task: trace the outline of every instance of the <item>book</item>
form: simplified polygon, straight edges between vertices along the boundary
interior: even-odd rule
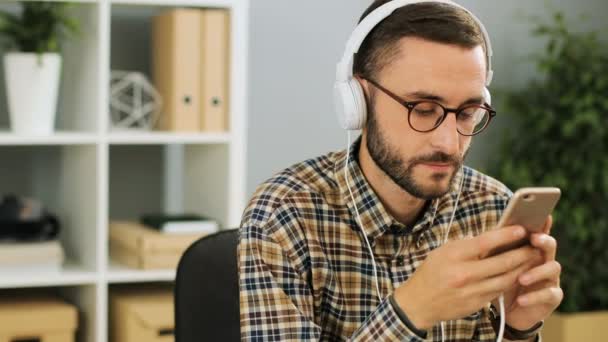
[[[141,223],[156,229],[164,233],[172,233],[176,234],[183,233],[204,233],[208,234],[213,233],[219,230],[218,223],[210,218],[194,214],[146,214],[141,217]]]
[[[41,242],[6,242],[0,243],[0,271],[15,272],[24,271],[34,271],[38,272],[49,271],[60,271],[65,258],[64,250],[58,240],[53,240]]]
[[[194,9],[179,8],[165,11],[153,18],[152,48],[153,70],[153,82],[162,98],[163,105],[157,128],[162,130],[173,131],[200,131],[201,83],[201,44],[200,33],[201,29],[200,10]]]
[[[230,40],[230,18],[229,11],[224,9],[205,9],[200,12],[201,22],[200,26],[201,46],[201,101],[201,130],[207,132],[223,132],[228,130],[229,90]]]
[[[44,261],[33,263],[34,262],[19,264],[0,264],[0,277],[8,275],[29,275],[33,274],[42,275],[50,275],[59,274],[63,269],[62,262],[56,261]]]

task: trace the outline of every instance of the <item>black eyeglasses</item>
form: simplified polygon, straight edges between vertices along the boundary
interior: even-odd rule
[[[464,136],[473,136],[482,132],[496,115],[496,111],[487,104],[480,105],[476,104],[466,105],[456,109],[447,108],[437,102],[428,100],[416,101],[412,102],[406,101],[401,98],[372,80],[366,78],[364,79],[403,106],[408,110],[408,122],[411,128],[418,132],[424,133],[432,131],[440,126],[450,112],[455,113],[456,117],[458,133]]]

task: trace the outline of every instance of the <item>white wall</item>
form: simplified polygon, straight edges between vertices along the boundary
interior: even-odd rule
[[[345,42],[361,13],[372,0],[252,0],[250,16],[250,74],[247,189],[251,194],[257,185],[278,171],[298,161],[345,147],[347,134],[339,128],[333,111],[332,88],[335,72],[335,64],[341,56]],[[534,67],[524,57],[543,50],[542,42],[529,36],[531,21],[523,16],[538,15],[547,18],[554,8],[568,13],[568,18],[577,19],[580,13],[590,13],[590,19],[576,23],[579,28],[605,28],[603,17],[608,11],[608,0],[512,0],[508,1],[488,0],[460,0],[459,2],[479,16],[486,26],[491,36],[495,52],[494,64],[495,74],[493,89],[521,87],[534,73]],[[468,161],[473,166],[482,165],[493,145],[494,138],[508,119],[504,117],[493,127],[476,140]]]
[[[336,64],[343,50],[346,41],[359,16],[369,0],[308,0],[304,1],[284,0],[252,0],[250,12],[250,68],[248,136],[248,169],[247,190],[252,192],[258,184],[274,173],[295,162],[343,147],[346,143],[345,133],[339,129],[333,110],[332,90]]]

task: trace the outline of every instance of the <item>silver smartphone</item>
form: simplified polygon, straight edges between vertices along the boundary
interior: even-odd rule
[[[551,187],[529,187],[523,188],[516,191],[510,200],[499,221],[496,228],[500,228],[512,225],[521,225],[530,233],[541,233],[547,218],[551,214],[558,202],[561,196],[561,192],[559,188]],[[528,237],[514,243],[502,246],[491,251],[488,256],[496,255],[509,250],[520,247],[528,243]]]

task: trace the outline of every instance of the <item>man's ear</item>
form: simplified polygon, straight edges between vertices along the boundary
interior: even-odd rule
[[[366,79],[365,79],[359,75],[354,75],[353,78],[357,80],[361,86],[364,93],[366,99],[370,98],[369,97],[369,84]]]

